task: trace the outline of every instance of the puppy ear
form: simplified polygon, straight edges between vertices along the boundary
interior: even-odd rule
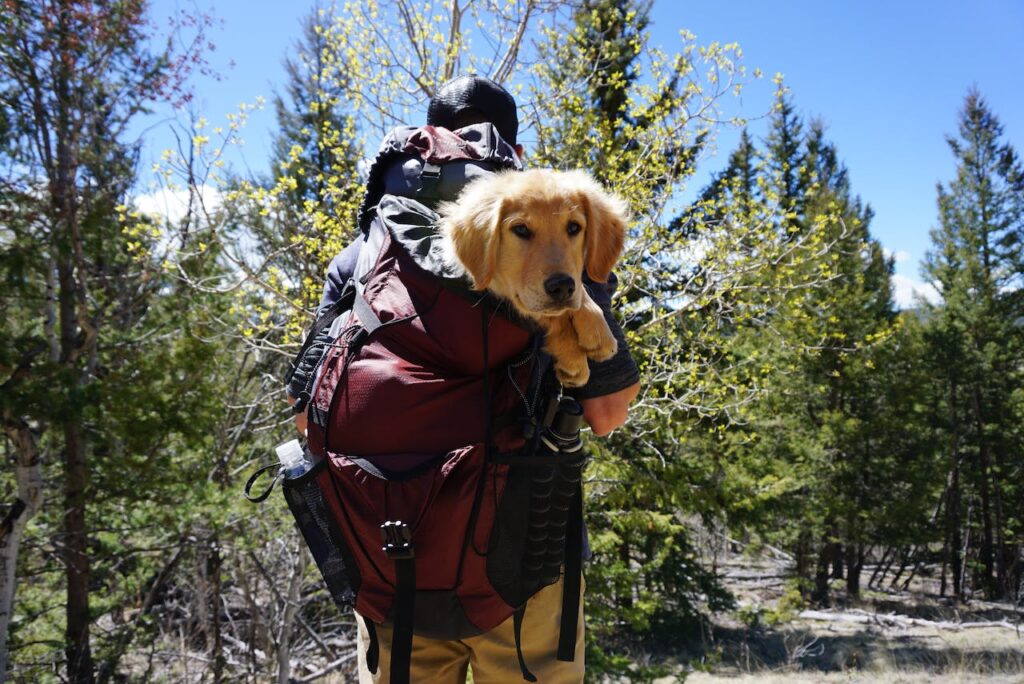
[[[587,273],[592,280],[599,282],[606,281],[623,250],[629,213],[625,202],[617,196],[607,192],[590,176],[581,172],[571,172],[588,220],[585,230],[585,265]]]
[[[458,260],[473,280],[473,288],[481,291],[489,285],[496,271],[503,203],[501,193],[488,189],[489,183],[478,183],[468,186],[458,200],[441,206],[442,219],[441,228],[448,239]]]

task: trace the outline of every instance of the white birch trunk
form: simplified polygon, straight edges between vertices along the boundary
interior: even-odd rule
[[[5,681],[9,663],[7,636],[14,605],[16,581],[16,567],[21,538],[27,522],[38,510],[41,505],[43,496],[43,482],[42,471],[35,439],[28,425],[19,419],[4,415],[4,430],[15,451],[15,471],[18,498],[14,505],[22,509],[19,515],[9,515],[10,526],[0,531],[0,586],[0,684]]]

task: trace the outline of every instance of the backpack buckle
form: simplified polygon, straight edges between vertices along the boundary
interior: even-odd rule
[[[409,559],[414,557],[414,551],[411,539],[411,531],[406,523],[399,521],[387,521],[380,526],[384,543],[383,550],[388,557],[393,560]]]

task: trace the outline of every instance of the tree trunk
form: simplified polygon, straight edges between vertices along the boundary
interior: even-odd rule
[[[949,396],[951,419],[950,451],[951,471],[949,490],[949,498],[946,510],[946,525],[950,540],[950,565],[953,584],[953,593],[957,599],[962,600],[964,596],[962,581],[963,566],[961,529],[961,504],[959,438],[957,426],[957,408],[955,387],[951,382]]]
[[[908,560],[917,554],[917,548],[915,545],[908,554],[905,549],[900,551],[900,564],[896,573],[890,583],[890,589],[895,589],[898,585],[899,581],[907,567]]]
[[[884,573],[883,568],[887,568],[886,562],[890,555],[891,549],[887,547],[884,549],[881,557],[878,561],[868,583],[868,589],[871,589],[875,586],[876,580],[884,581]]]
[[[829,542],[827,535],[821,545],[819,550],[815,576],[815,580],[814,591],[811,598],[822,606],[829,606],[829,585],[830,569],[834,547],[833,543]]]
[[[628,541],[627,542],[624,538],[619,547],[619,559],[628,573],[632,573],[631,553]],[[624,609],[633,609],[633,590],[631,585],[627,594],[618,597],[617,601],[620,607]]]
[[[981,546],[979,552],[981,564],[979,582],[989,601],[999,598],[995,580],[994,541],[992,513],[991,472],[991,459],[988,441],[984,435],[984,422],[981,413],[979,390],[975,388],[973,395],[976,428],[979,435],[979,448],[980,472],[979,477],[981,502],[982,534]]]
[[[288,584],[287,603],[283,612],[282,622],[278,642],[278,671],[277,680],[278,684],[289,684],[291,671],[291,637],[300,607],[301,591],[303,579],[303,573],[308,561],[301,540],[296,546]]]
[[[809,555],[810,557],[809,549],[811,542],[809,533],[805,531],[800,531],[800,537],[797,541],[797,560],[796,565],[797,579],[800,584],[800,593],[805,599],[810,597],[808,594],[808,583],[806,582],[810,577],[810,572],[808,568],[810,564]]]
[[[8,669],[7,635],[13,610],[16,585],[16,568],[20,544],[24,529],[29,520],[41,507],[43,499],[43,482],[41,466],[35,438],[26,422],[11,416],[5,410],[3,418],[5,434],[14,447],[15,474],[18,497],[7,514],[0,531],[0,681],[2,681]]]
[[[93,665],[90,644],[89,587],[90,573],[90,562],[88,552],[85,507],[88,473],[86,461],[86,446],[80,425],[75,420],[64,425],[65,445],[64,459],[65,465],[64,511],[64,559],[67,583],[65,644],[69,680],[75,683],[92,683],[94,679]]]
[[[864,560],[864,548],[862,544],[848,543],[845,548],[845,563],[847,586],[847,591],[850,597],[856,599],[860,599],[860,577]]]
[[[82,237],[78,221],[77,172],[79,165],[75,143],[79,135],[72,110],[76,106],[72,94],[78,52],[75,46],[78,39],[72,33],[73,18],[76,8],[70,0],[62,0],[57,11],[56,34],[58,67],[54,76],[55,112],[53,133],[56,145],[56,166],[49,177],[51,204],[54,215],[54,254],[58,275],[58,295],[61,361],[67,372],[63,427],[64,447],[64,520],[63,557],[66,575],[66,608],[65,647],[69,680],[75,684],[90,684],[95,680],[90,644],[89,586],[90,570],[87,542],[86,502],[88,481],[87,444],[80,411],[80,394],[88,380],[88,373],[84,368],[95,347],[95,330],[89,319],[87,274],[82,257]]]
[[[835,543],[832,553],[833,560],[832,579],[842,579],[844,576],[844,561],[850,550],[850,545],[845,546],[839,543]]]

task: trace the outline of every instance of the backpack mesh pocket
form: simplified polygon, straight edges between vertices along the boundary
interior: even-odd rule
[[[297,478],[283,480],[282,489],[289,508],[324,580],[330,594],[337,606],[342,609],[353,606],[355,602],[355,593],[359,585],[358,569],[346,546],[324,498],[319,484],[320,474],[326,474],[326,461],[320,461],[308,472]]]

